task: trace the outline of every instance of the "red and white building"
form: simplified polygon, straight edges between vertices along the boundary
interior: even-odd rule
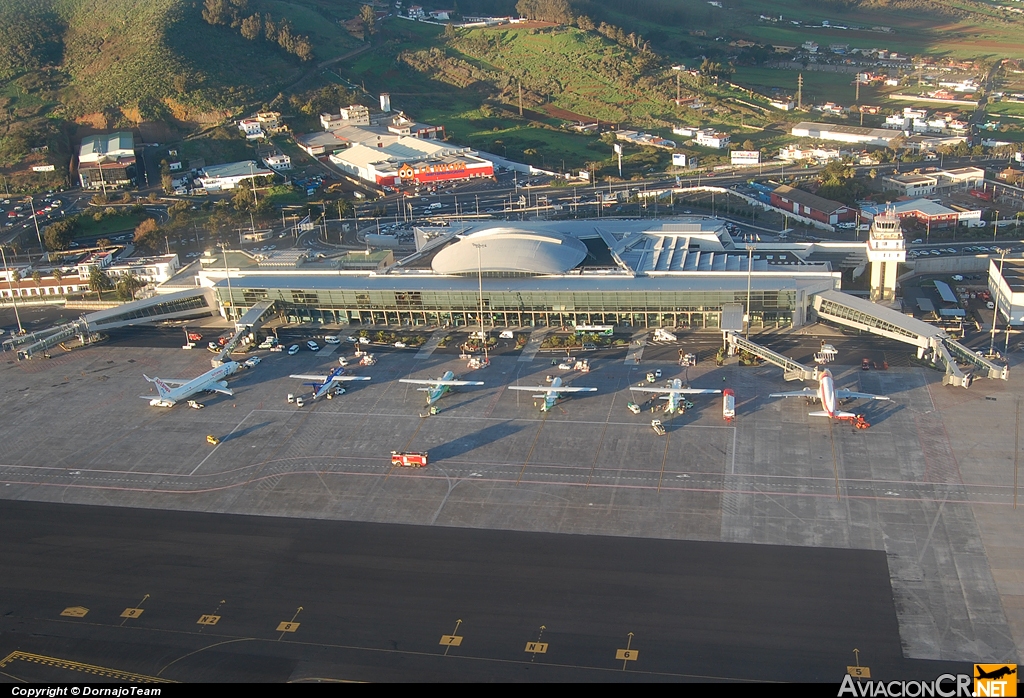
[[[843,222],[855,221],[857,215],[857,211],[839,202],[829,200],[802,190],[783,185],[773,191],[770,198],[771,204],[779,208],[820,222],[834,225]]]
[[[468,179],[494,176],[493,163],[480,157],[470,148],[452,146],[442,142],[406,136],[387,143],[381,142],[376,146],[356,144],[347,149],[336,152],[330,156],[330,161],[341,169],[366,181],[382,186],[397,186],[439,182],[460,181]]]

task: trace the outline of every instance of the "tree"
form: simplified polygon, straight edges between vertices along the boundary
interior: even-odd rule
[[[52,275],[56,283],[59,287],[63,278],[63,274],[59,268],[55,268],[52,272]]]
[[[750,151],[756,150],[754,143],[748,139],[743,142],[742,147],[743,150]]]
[[[578,28],[583,31],[587,32],[595,30],[595,25],[593,21],[585,15],[582,15],[577,18],[576,23]]]
[[[228,24],[230,16],[227,2],[224,0],[204,0],[204,8],[202,12],[202,17],[209,25]]]
[[[148,217],[135,227],[134,242],[135,246],[151,253],[158,251],[160,234],[159,227],[154,219]]]
[[[119,299],[123,301],[130,301],[135,299],[135,295],[137,291],[143,288],[146,284],[133,274],[128,274],[120,278],[115,285],[115,290]]]
[[[101,291],[110,289],[113,285],[108,275],[97,266],[94,265],[90,267],[89,279],[88,283],[90,290],[97,293],[97,299],[101,299]]]
[[[258,13],[243,19],[240,28],[240,32],[244,38],[251,41],[255,40],[261,36],[263,32],[263,24],[260,16]]]
[[[102,248],[100,249],[105,249],[113,246],[111,240],[105,238],[101,238],[96,241],[96,246]]]
[[[363,22],[369,34],[373,35],[377,33],[375,11],[371,5],[364,5],[360,8],[359,17]]]
[[[41,285],[42,275],[40,271],[34,270],[31,276],[32,280],[37,284],[37,288]]]
[[[60,251],[68,249],[71,242],[74,238],[77,225],[77,220],[74,218],[68,218],[56,222],[47,227],[44,233],[44,242],[48,250],[53,251]]]

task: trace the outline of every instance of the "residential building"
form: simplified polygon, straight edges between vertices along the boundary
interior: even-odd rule
[[[129,258],[109,264],[104,271],[112,278],[131,275],[146,283],[155,284],[163,283],[173,277],[180,267],[178,254],[167,254],[153,257]]]
[[[329,154],[345,145],[343,141],[330,132],[317,132],[314,133],[295,136],[294,139],[297,145],[305,152],[313,157],[318,157]]]
[[[820,163],[825,163],[841,159],[843,154],[837,149],[830,149],[818,147],[808,148],[800,148],[795,145],[791,145],[780,148],[778,159],[787,161],[810,160],[814,160]]]
[[[277,153],[263,158],[264,165],[276,171],[283,171],[292,169],[292,165],[290,157],[288,155],[281,153]]]
[[[266,135],[262,129],[262,125],[259,120],[252,118],[250,119],[243,119],[238,122],[238,126],[239,130],[245,133],[247,140],[256,140],[264,138]]]
[[[888,176],[882,178],[885,189],[898,191],[901,196],[912,197],[920,197],[929,195],[935,192],[938,182],[938,177],[922,174],[906,174],[902,175]]]
[[[716,132],[712,129],[706,129],[697,133],[694,139],[697,145],[715,149],[722,149],[728,147],[730,140],[729,134],[720,132]]]

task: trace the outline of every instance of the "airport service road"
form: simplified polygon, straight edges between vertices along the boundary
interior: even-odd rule
[[[0,497],[8,499],[467,528],[885,551],[905,656],[924,659],[1013,661],[1024,641],[1018,570],[1024,568],[1024,522],[1015,502],[1014,460],[1021,388],[1014,369],[1009,382],[980,380],[969,390],[942,386],[940,373],[913,367],[868,372],[841,363],[833,366],[838,386],[894,397],[892,402],[851,403],[874,426],[864,432],[808,416],[803,400],[768,400],[767,393],[799,387],[783,381],[777,367],[716,366],[710,359],[684,370],[672,361],[654,363],[647,351],[639,368],[595,352],[590,374],[559,371],[544,354],[523,363],[516,354],[495,357],[490,368],[473,372],[455,356],[438,353],[415,360],[416,350],[381,352],[376,366],[352,370],[373,380],[353,385],[346,395],[297,409],[284,396],[310,390],[290,373],[327,373],[348,344],[333,352],[265,353],[263,363],[230,379],[235,396],[204,396],[205,410],[152,408],[138,396],[151,392],[142,375],[189,378],[209,370],[209,352],[101,345],[43,360],[0,363],[6,401],[4,440],[0,440]],[[724,424],[718,396],[697,396],[694,408],[679,416],[629,412],[630,391],[653,366],[663,368],[662,381],[685,377],[694,387],[734,389],[739,419]],[[424,395],[397,378],[434,378],[447,371],[488,383],[443,397],[438,415],[425,418]],[[505,390],[507,384],[544,385],[547,375],[560,375],[578,387],[597,387],[540,414],[531,392]],[[430,463],[426,469],[392,469],[390,451],[429,451]],[[667,435],[659,438],[649,426],[654,415],[666,423]],[[206,443],[207,433],[222,439],[216,447]],[[678,347],[665,346],[668,359]]]
[[[856,648],[876,679],[932,678],[943,671],[968,672],[969,664],[903,660],[885,553],[878,551],[822,549],[326,521],[10,502],[0,509],[0,556],[5,561],[0,583],[0,654],[5,678],[37,682],[157,678],[174,681],[263,682],[344,680],[357,681],[810,681],[838,683]],[[103,668],[99,675],[82,672],[82,664]],[[633,659],[615,659],[626,647]]]

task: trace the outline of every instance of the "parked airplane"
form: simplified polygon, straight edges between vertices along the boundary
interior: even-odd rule
[[[351,381],[369,381],[371,377],[363,376],[350,376],[344,375],[346,370],[344,366],[339,366],[326,375],[296,374],[290,375],[291,378],[302,379],[316,381],[311,383],[306,384],[314,387],[312,399],[315,400],[328,394],[336,382]]]
[[[629,389],[641,392],[656,393],[666,394],[660,399],[668,400],[668,404],[666,405],[665,412],[671,414],[683,411],[682,407],[684,395],[698,394],[717,394],[722,392],[721,390],[684,388],[681,379],[673,379],[670,387],[661,388],[649,387],[632,387]]]
[[[193,380],[186,380],[151,378],[143,374],[147,381],[156,385],[159,397],[154,398],[151,394],[138,397],[150,400],[150,406],[172,407],[179,401],[188,399],[195,394],[204,391],[219,392],[229,396],[234,395],[223,379],[237,372],[241,365],[234,361],[230,361],[210,370]]]
[[[826,369],[819,374],[819,385],[817,389],[805,388],[800,391],[769,394],[770,398],[804,397],[813,400],[820,401],[824,409],[821,411],[809,412],[809,416],[817,416],[837,419],[842,418],[849,419],[856,418],[856,414],[836,409],[841,399],[861,399],[890,400],[890,397],[850,391],[845,389],[836,389],[831,371]]]
[[[470,381],[456,380],[453,371],[447,371],[441,378],[434,380],[408,379],[399,379],[399,382],[430,386],[426,388],[418,388],[418,390],[427,392],[427,406],[432,405],[437,401],[454,386],[473,385],[479,386],[485,383],[481,381]]]
[[[540,390],[545,392],[540,394],[536,394],[532,397],[545,399],[541,407],[541,411],[546,412],[553,408],[558,400],[566,393],[581,392],[594,392],[598,389],[591,387],[573,387],[563,386],[561,377],[555,377],[549,386],[507,386],[511,390],[528,391]]]

